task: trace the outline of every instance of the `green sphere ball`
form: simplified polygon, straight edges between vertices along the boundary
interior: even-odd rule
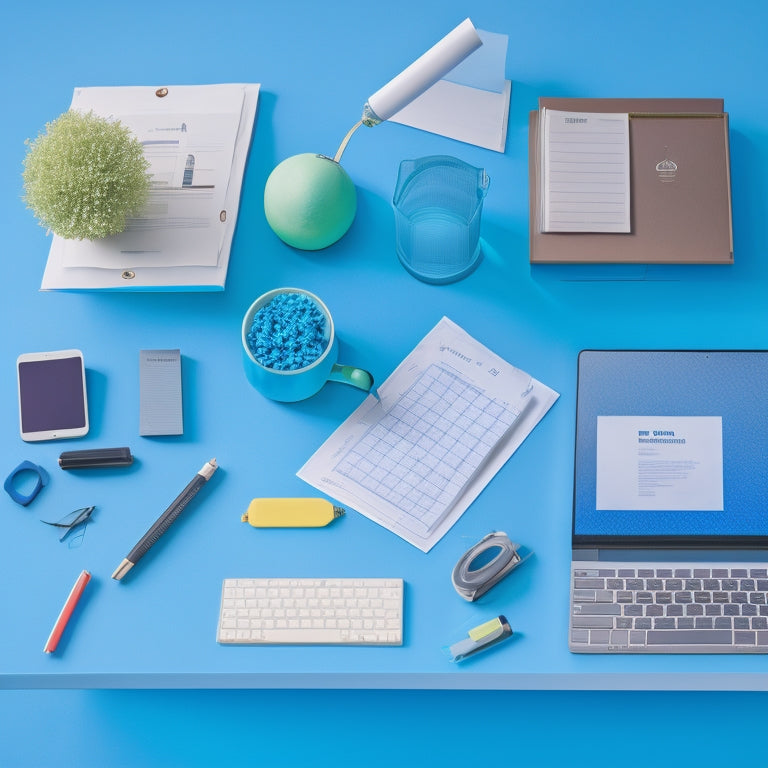
[[[353,182],[340,164],[325,156],[309,153],[304,153],[287,158],[274,168],[267,181],[264,194],[264,207],[267,221],[277,236],[290,246],[305,250],[318,250],[333,244],[345,234],[351,225],[356,213],[356,192]]]

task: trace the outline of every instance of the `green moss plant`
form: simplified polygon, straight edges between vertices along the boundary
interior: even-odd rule
[[[93,114],[70,110],[46,125],[46,131],[33,140],[27,140],[28,150],[24,161],[23,180],[25,193],[24,200],[42,226],[64,238],[94,240],[116,234],[125,230],[127,218],[138,213],[148,199],[150,180],[147,170],[150,165],[144,156],[142,145],[129,129],[118,121],[111,121]]]

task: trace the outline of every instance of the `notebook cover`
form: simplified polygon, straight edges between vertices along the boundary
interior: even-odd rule
[[[531,112],[529,125],[530,239],[530,263],[606,263],[731,264],[733,260],[728,122],[721,99],[551,99],[540,99],[540,107],[585,112],[630,112],[631,232],[623,234],[605,233],[542,233],[540,229],[539,192],[540,188],[538,111]]]

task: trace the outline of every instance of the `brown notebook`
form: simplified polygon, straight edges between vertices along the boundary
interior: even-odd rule
[[[542,233],[540,224],[539,111],[531,112],[529,123],[530,263],[732,264],[733,260],[728,119],[722,99],[623,99],[541,98],[538,107],[565,111],[629,113],[631,228],[630,233]]]

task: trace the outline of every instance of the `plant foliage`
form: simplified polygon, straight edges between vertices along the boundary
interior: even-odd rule
[[[144,156],[142,145],[129,129],[118,121],[111,121],[93,114],[70,110],[46,125],[46,131],[33,140],[27,140],[28,150],[24,162],[23,178],[25,193],[24,200],[43,226],[61,237],[73,239],[97,239],[122,232],[126,226],[126,219],[140,211],[147,199],[150,187],[149,164]]]

